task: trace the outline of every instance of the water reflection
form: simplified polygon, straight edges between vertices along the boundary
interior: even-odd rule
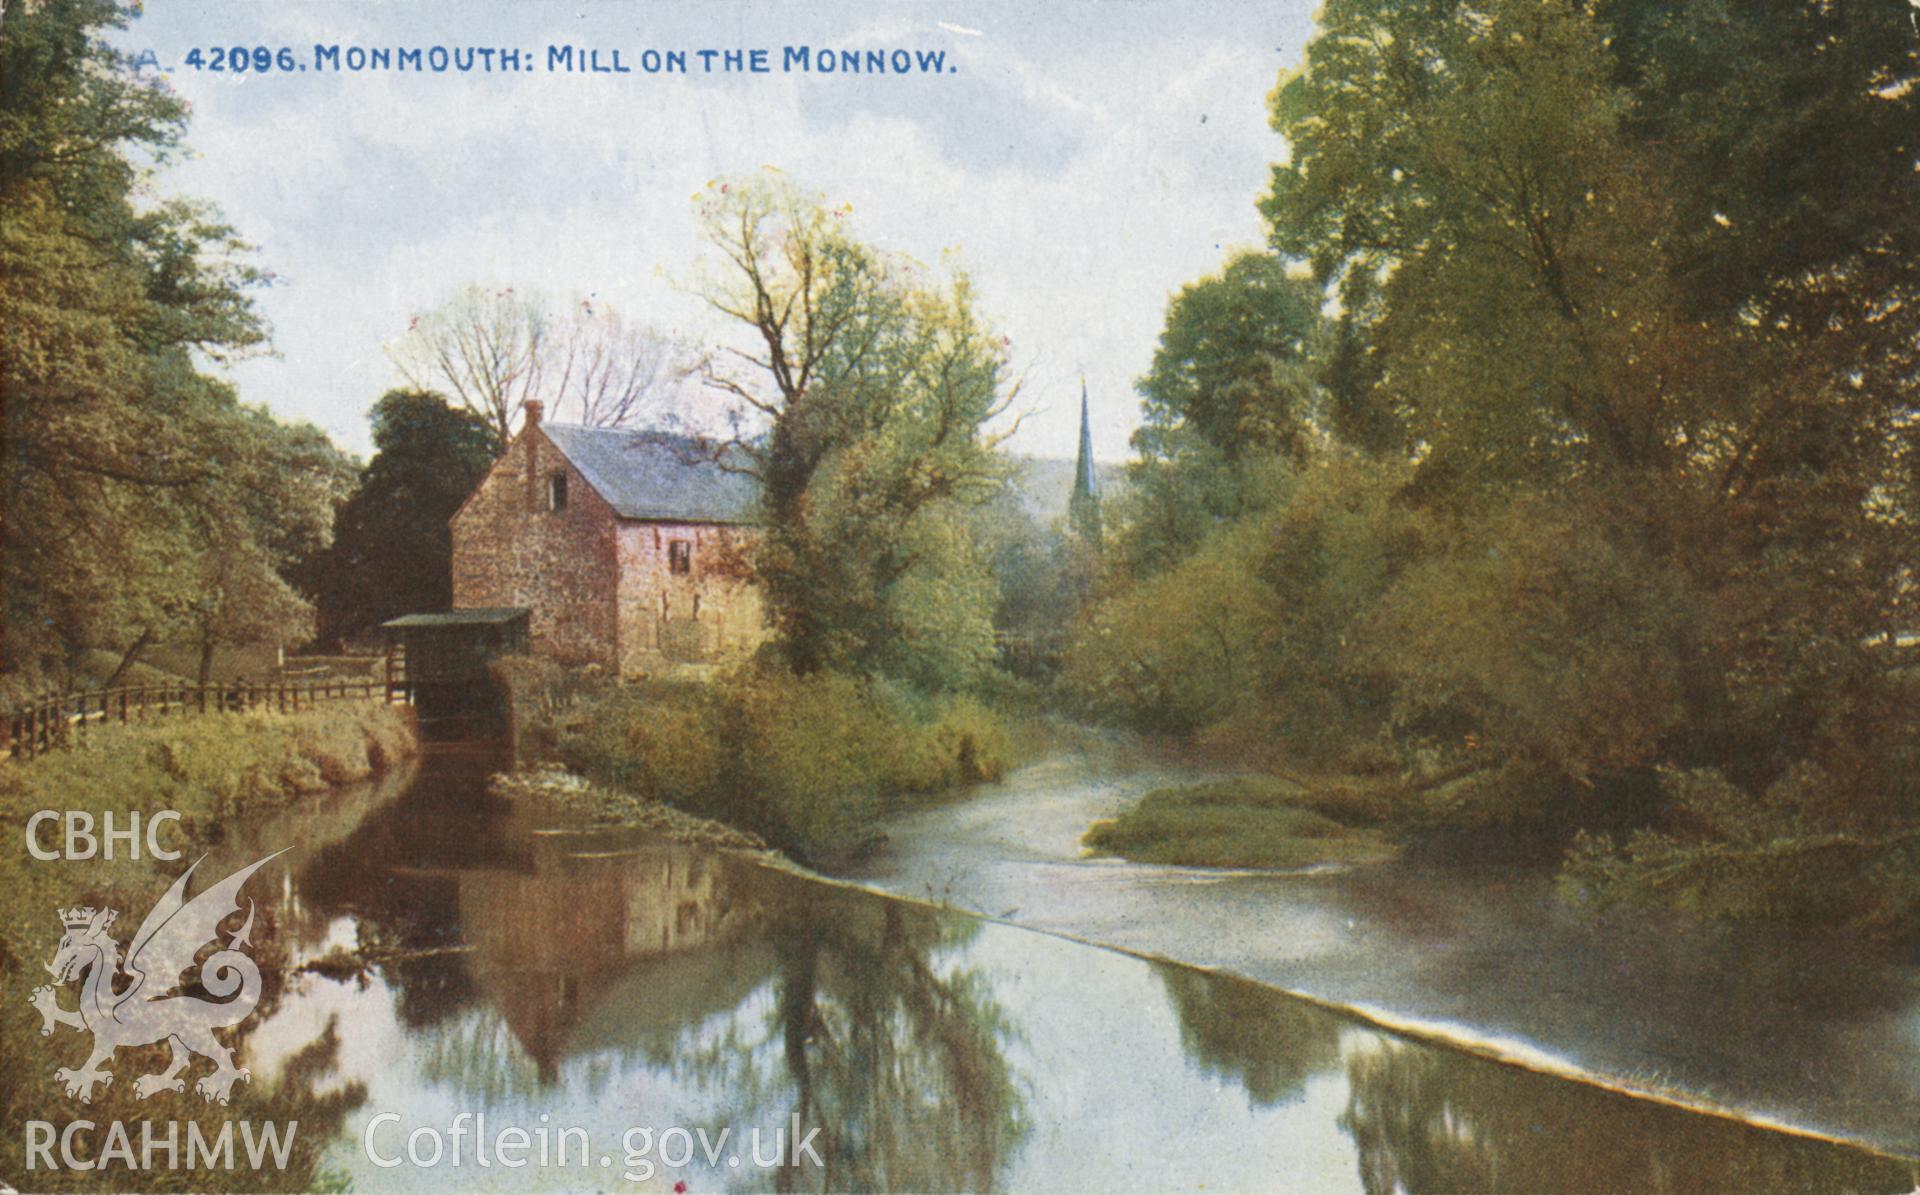
[[[1854,1191],[1911,1190],[1914,1168],[1716,1117],[1688,1114],[1533,1074],[1515,1072],[1477,1060],[1381,1038],[1349,1053],[1346,1064],[1351,1096],[1340,1123],[1356,1140],[1366,1190],[1371,1193],[1435,1191],[1553,1191],[1608,1193],[1624,1191]]]
[[[824,1167],[817,1172],[790,1167],[779,1172],[779,1190],[988,1190],[1026,1131],[1021,1085],[1005,1057],[1013,1029],[981,973],[954,963],[977,926],[925,910],[758,870],[750,882],[766,915],[763,928],[778,963],[772,1019],[759,1041],[723,1038],[688,1059],[686,1070],[725,1092],[766,1092],[775,1109],[785,1104],[800,1125],[819,1126]]]
[[[1340,1022],[1306,1002],[1276,998],[1272,990],[1236,977],[1165,965],[1157,970],[1179,1018],[1181,1042],[1190,1057],[1208,1073],[1241,1084],[1253,1106],[1270,1106],[1301,1096],[1308,1078],[1336,1067],[1340,1058]]]
[[[361,1191],[474,1187],[573,1189],[619,1185],[616,1170],[425,1171],[371,1166],[359,1146],[368,1116],[401,1111],[405,1129],[483,1111],[491,1124],[580,1126],[614,1155],[628,1126],[728,1129],[735,1139],[812,1128],[819,1166],[787,1149],[774,1169],[699,1159],[672,1173],[695,1189],[912,1190],[1190,1188],[1388,1191],[1537,1190],[1910,1190],[1917,1176],[1908,1164],[1637,1101],[1402,1040],[1243,980],[1135,959],[813,881],[751,861],[602,831],[574,832],[531,824],[513,809],[488,803],[476,778],[438,776],[367,812],[351,831],[310,842],[285,894],[311,958],[355,942],[364,967],[303,974],[287,990],[264,1037],[299,1041],[308,1028],[338,1017],[340,1070],[368,1093],[329,1156]]]

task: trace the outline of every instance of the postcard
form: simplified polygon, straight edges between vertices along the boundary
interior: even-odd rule
[[[706,1191],[1913,1191],[1920,1176],[1920,196],[1920,3],[1719,5],[1670,0],[923,2],[0,0],[0,1190]]]

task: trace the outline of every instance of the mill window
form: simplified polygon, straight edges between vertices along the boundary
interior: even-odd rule
[[[691,559],[691,542],[683,540],[672,540],[668,543],[670,574],[683,575],[690,573]]]
[[[567,475],[563,472],[556,472],[548,478],[547,494],[549,510],[557,513],[565,510],[567,503]]]

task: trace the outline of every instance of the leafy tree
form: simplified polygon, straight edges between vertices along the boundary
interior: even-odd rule
[[[1671,201],[1657,164],[1619,132],[1627,99],[1608,83],[1602,33],[1573,6],[1508,4],[1449,13],[1354,2],[1328,11],[1328,31],[1313,44],[1309,68],[1276,93],[1276,122],[1297,138],[1267,204],[1280,248],[1310,258],[1326,282],[1383,278],[1371,334],[1385,362],[1380,382],[1430,454],[1422,469],[1434,485],[1496,486],[1515,478],[1564,478],[1581,469],[1658,467],[1700,436],[1726,399],[1724,374],[1708,368],[1735,348],[1726,329],[1717,337],[1682,319],[1659,245],[1671,222]]]
[[[383,396],[368,412],[376,453],[339,512],[332,546],[303,563],[298,577],[318,603],[317,640],[332,645],[404,613],[449,609],[451,605],[451,517],[478,484],[494,460],[492,431],[477,414],[450,406],[439,394],[397,389]]]
[[[1326,454],[1288,481],[1268,507],[1210,535],[1183,560],[1166,570],[1101,597],[1076,627],[1061,680],[1086,706],[1155,730],[1189,733],[1228,723],[1257,737],[1276,739],[1300,757],[1336,758],[1352,743],[1378,733],[1389,714],[1369,667],[1357,651],[1365,623],[1422,544],[1424,522],[1394,499],[1406,480],[1406,466],[1341,451]]]
[[[1127,464],[1128,486],[1114,507],[1119,559],[1131,576],[1145,578],[1164,572],[1189,556],[1206,538],[1264,510],[1281,495],[1298,466],[1290,458],[1268,451],[1247,452],[1234,459],[1187,428],[1177,427],[1156,434],[1155,456],[1141,456]]]
[[[1873,675],[1862,644],[1893,612],[1901,550],[1913,543],[1895,479],[1914,414],[1909,333],[1883,338],[1878,324],[1907,320],[1876,257],[1907,218],[1888,190],[1842,204],[1848,227],[1816,263],[1804,212],[1777,199],[1738,201],[1747,221],[1796,230],[1774,256],[1761,238],[1728,244],[1723,170],[1693,153],[1691,141],[1757,136],[1804,145],[1804,130],[1768,103],[1707,101],[1674,79],[1697,69],[1669,34],[1675,22],[1766,59],[1746,25],[1628,4],[1605,10],[1635,33],[1620,42],[1591,10],[1578,4],[1398,5],[1353,0],[1329,6],[1305,70],[1275,93],[1275,118],[1293,148],[1266,203],[1278,248],[1311,259],[1320,278],[1343,293],[1363,292],[1376,395],[1406,421],[1420,458],[1411,495],[1475,526],[1508,527],[1511,504],[1550,494],[1555,523],[1610,544],[1601,557],[1637,561],[1618,593],[1595,610],[1662,612],[1607,651],[1665,654],[1681,710],[1657,743],[1634,745],[1637,732],[1582,754],[1728,764],[1760,745],[1758,783],[1803,752],[1834,748],[1821,719],[1788,715],[1769,692],[1807,711]],[[1871,25],[1795,19],[1791,72],[1820,96],[1819,113],[1855,112],[1874,87],[1894,89],[1912,68],[1858,44]],[[1469,530],[1450,586],[1468,607],[1498,608],[1495,575],[1464,554],[1488,545]],[[1468,636],[1478,660],[1447,683],[1462,694],[1498,670],[1504,624]],[[1529,720],[1525,749],[1564,758],[1549,723]],[[1556,667],[1575,667],[1578,639],[1542,641]],[[1849,40],[1830,69],[1814,62],[1827,35]],[[1883,151],[1867,167],[1891,186]],[[1588,733],[1612,724],[1596,705]],[[1897,185],[1911,190],[1910,153]],[[1698,128],[1682,114],[1717,117]]]
[[[1171,455],[1163,438],[1174,428],[1187,428],[1230,460],[1264,449],[1301,457],[1307,450],[1317,400],[1307,358],[1319,327],[1320,292],[1309,278],[1290,275],[1287,262],[1273,254],[1239,253],[1230,258],[1221,272],[1184,287],[1168,306],[1165,326],[1149,372],[1138,383],[1145,400],[1143,425],[1134,442],[1147,459]]]
[[[1380,402],[1412,418],[1429,491],[1644,471],[1682,477],[1772,516],[1814,500],[1794,488],[1815,472],[1835,484],[1820,501],[1853,506],[1891,471],[1889,453],[1912,418],[1915,327],[1910,294],[1913,88],[1912,39],[1897,10],[1764,3],[1740,9],[1667,3],[1422,5],[1346,0],[1328,6],[1306,68],[1274,93],[1275,122],[1292,147],[1265,203],[1277,249],[1306,258],[1341,297],[1371,358],[1358,373]]]
[[[1017,475],[989,501],[971,512],[972,538],[985,560],[995,586],[992,621],[996,634],[1007,637],[1002,663],[1017,674],[1035,676],[1053,673],[1071,626],[1093,594],[1102,566],[1101,549],[1072,527],[1070,518],[1043,523],[1028,506]]]
[[[1130,465],[1130,493],[1123,518],[1122,555],[1133,569],[1144,574],[1164,569],[1185,556],[1210,531],[1258,508],[1271,497],[1276,463],[1303,460],[1315,440],[1321,403],[1312,354],[1321,335],[1320,295],[1311,279],[1290,275],[1286,261],[1272,254],[1240,253],[1230,258],[1221,272],[1186,286],[1171,302],[1150,371],[1137,383],[1144,399],[1142,424],[1131,439],[1139,457]]]
[[[315,610],[287,579],[300,561],[325,548],[332,539],[335,510],[345,498],[354,476],[353,463],[312,426],[287,427],[260,409],[237,408],[222,436],[205,445],[219,469],[206,484],[182,491],[177,514],[187,550],[181,557],[194,594],[180,619],[199,644],[198,681],[211,681],[215,648],[221,643],[302,642],[312,634]]]
[[[245,292],[268,277],[245,260],[245,248],[209,209],[186,201],[134,199],[147,176],[134,162],[164,163],[180,148],[185,107],[163,87],[149,86],[101,35],[124,24],[124,10],[107,0],[9,1],[0,17],[0,281],[7,344],[0,356],[1,547],[4,557],[6,668],[60,669],[95,647],[119,650],[125,667],[145,645],[189,627],[287,626],[295,613],[271,572],[311,524],[305,496],[325,489],[332,466],[310,430],[284,428],[240,406],[231,389],[202,375],[200,367],[259,347],[267,333]],[[262,503],[283,498],[299,508],[266,514]]]
[[[991,586],[970,540],[954,531],[953,512],[991,497],[1000,474],[984,424],[1008,408],[1005,345],[974,312],[972,289],[964,274],[938,282],[921,266],[863,245],[846,229],[846,210],[826,207],[780,178],[716,183],[699,199],[701,220],[715,257],[699,288],[710,305],[748,330],[752,345],[705,364],[703,378],[736,403],[736,433],[720,458],[745,463],[761,482],[767,534],[755,562],[788,663],[803,673],[829,666],[912,674],[950,684],[986,664],[991,650]]]

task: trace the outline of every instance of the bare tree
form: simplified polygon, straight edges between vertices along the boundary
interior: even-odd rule
[[[671,339],[652,326],[633,322],[612,306],[580,298],[564,320],[555,322],[558,338],[553,342],[549,404],[558,416],[596,427],[620,427],[635,424],[651,411],[663,389],[690,372]]]
[[[413,319],[405,336],[387,348],[388,354],[413,387],[447,392],[489,424],[496,452],[505,449],[529,399],[542,399],[555,417],[593,426],[628,426],[641,421],[663,389],[687,372],[671,339],[651,326],[631,321],[610,305],[579,298],[566,312],[555,314],[539,293],[468,285],[430,313]]]
[[[428,314],[412,318],[406,335],[386,350],[411,385],[421,390],[447,390],[465,406],[486,421],[493,434],[496,451],[503,451],[528,399],[540,397],[552,322],[538,295],[518,293],[512,288],[490,289],[469,285]]]

